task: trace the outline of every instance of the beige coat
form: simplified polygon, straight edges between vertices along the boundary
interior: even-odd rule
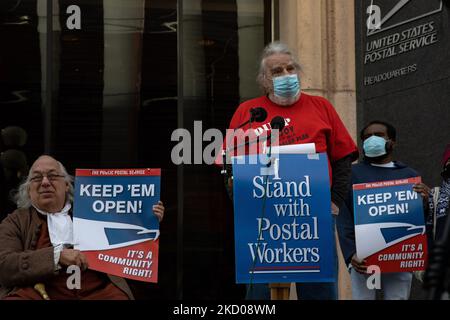
[[[37,283],[49,279],[56,274],[54,262],[54,251],[53,247],[44,248],[36,250],[36,246],[40,235],[40,231],[42,223],[38,216],[38,214],[34,208],[28,209],[18,209],[6,217],[0,225],[0,299],[18,289],[19,287],[32,286]],[[133,298],[131,291],[124,278],[108,275],[112,283],[127,294],[131,300]]]

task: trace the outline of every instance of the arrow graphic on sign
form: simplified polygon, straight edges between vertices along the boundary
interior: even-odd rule
[[[364,224],[355,226],[355,232],[357,240],[356,243],[358,257],[363,258],[367,257],[386,248],[411,238],[425,233],[425,226],[418,226],[408,223],[388,222],[386,223]],[[366,238],[370,239],[370,241],[358,241],[358,239],[363,233]]]
[[[386,243],[387,244],[388,244],[402,238],[406,237],[425,233],[425,227],[423,226],[399,226],[401,227],[396,227],[380,228],[380,230],[383,236]]]
[[[136,229],[128,229],[106,228],[106,226],[104,230],[106,235],[106,236],[110,245],[114,245],[120,243],[124,243],[139,240],[153,240],[159,238],[159,230],[153,230],[143,229],[140,231]]]
[[[73,218],[74,230],[74,242],[75,248],[82,251],[99,250],[106,250],[119,248],[143,242],[150,240],[154,240],[158,239],[160,234],[159,229],[148,229],[142,226],[125,223],[121,223],[108,221],[100,221],[77,218]]]

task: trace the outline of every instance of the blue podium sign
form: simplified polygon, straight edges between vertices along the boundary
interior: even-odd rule
[[[272,160],[269,167],[263,163],[258,163],[257,158],[262,155],[252,155],[233,158],[235,244],[236,266],[236,283],[277,283],[300,282],[335,282],[335,243],[331,212],[330,186],[327,155],[323,154],[281,154]]]

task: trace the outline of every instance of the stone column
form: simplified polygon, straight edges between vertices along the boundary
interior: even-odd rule
[[[298,54],[303,73],[302,78],[302,87],[304,92],[325,97],[332,102],[351,135],[356,140],[356,102],[355,39],[354,2],[346,0],[282,0],[280,4],[280,40],[286,43]],[[350,279],[337,241],[339,261],[339,299],[351,299]]]

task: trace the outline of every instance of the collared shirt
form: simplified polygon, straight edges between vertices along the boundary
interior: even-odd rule
[[[33,205],[34,208],[41,214],[47,217],[47,221],[48,229],[50,240],[54,248],[54,254],[55,270],[60,269],[59,261],[61,252],[66,245],[73,245],[73,223],[71,218],[69,214],[68,214],[71,208],[71,204],[67,202],[63,209],[59,212],[53,213],[49,213],[42,210]]]

